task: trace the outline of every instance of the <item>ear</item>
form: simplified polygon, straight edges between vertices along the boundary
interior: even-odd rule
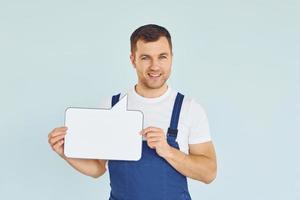
[[[130,57],[130,59],[133,66],[135,69],[135,57],[131,52]]]

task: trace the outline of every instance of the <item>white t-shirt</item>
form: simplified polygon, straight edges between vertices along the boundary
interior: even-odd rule
[[[169,85],[167,91],[162,95],[156,98],[146,98],[141,96],[136,92],[134,87],[129,89],[125,92],[121,92],[120,99],[126,94],[128,95],[128,110],[139,110],[143,112],[144,116],[144,129],[150,126],[157,127],[163,129],[166,134],[170,124],[172,113],[173,107],[177,93]],[[180,116],[178,124],[178,132],[176,141],[178,142],[180,150],[185,153],[188,154],[189,149],[188,145],[206,142],[211,140],[208,121],[205,111],[202,106],[193,99],[185,96],[182,104]],[[100,108],[104,108],[108,109],[111,108],[111,101],[112,97],[108,97],[101,100]]]

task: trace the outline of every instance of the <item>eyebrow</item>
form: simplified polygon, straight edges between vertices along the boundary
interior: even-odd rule
[[[160,56],[163,55],[169,56],[168,55],[170,54],[166,52],[165,53],[161,53]]]
[[[162,52],[164,53],[159,54],[159,56],[165,55],[168,56],[170,54],[166,52]],[[150,55],[146,54],[141,54],[140,57],[146,56],[147,57],[152,57]]]

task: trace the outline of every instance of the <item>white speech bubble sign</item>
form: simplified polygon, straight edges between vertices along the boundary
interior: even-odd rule
[[[141,158],[142,146],[142,136],[138,134],[143,128],[143,114],[141,111],[133,110],[127,110],[127,94],[111,109],[68,107],[65,112],[65,124],[68,128],[64,144],[64,152],[65,156],[72,158],[100,159],[113,160],[127,160],[136,161]]]

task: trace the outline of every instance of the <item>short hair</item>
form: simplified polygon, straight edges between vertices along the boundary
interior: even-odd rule
[[[161,26],[154,24],[146,24],[148,25],[144,25],[136,29],[132,34],[130,38],[131,48],[131,52],[133,53],[136,51],[138,39],[139,41],[140,39],[146,42],[153,42],[159,40],[160,37],[166,37],[168,41],[170,47],[171,53],[172,51],[172,47],[171,36],[168,30],[165,28]]]

